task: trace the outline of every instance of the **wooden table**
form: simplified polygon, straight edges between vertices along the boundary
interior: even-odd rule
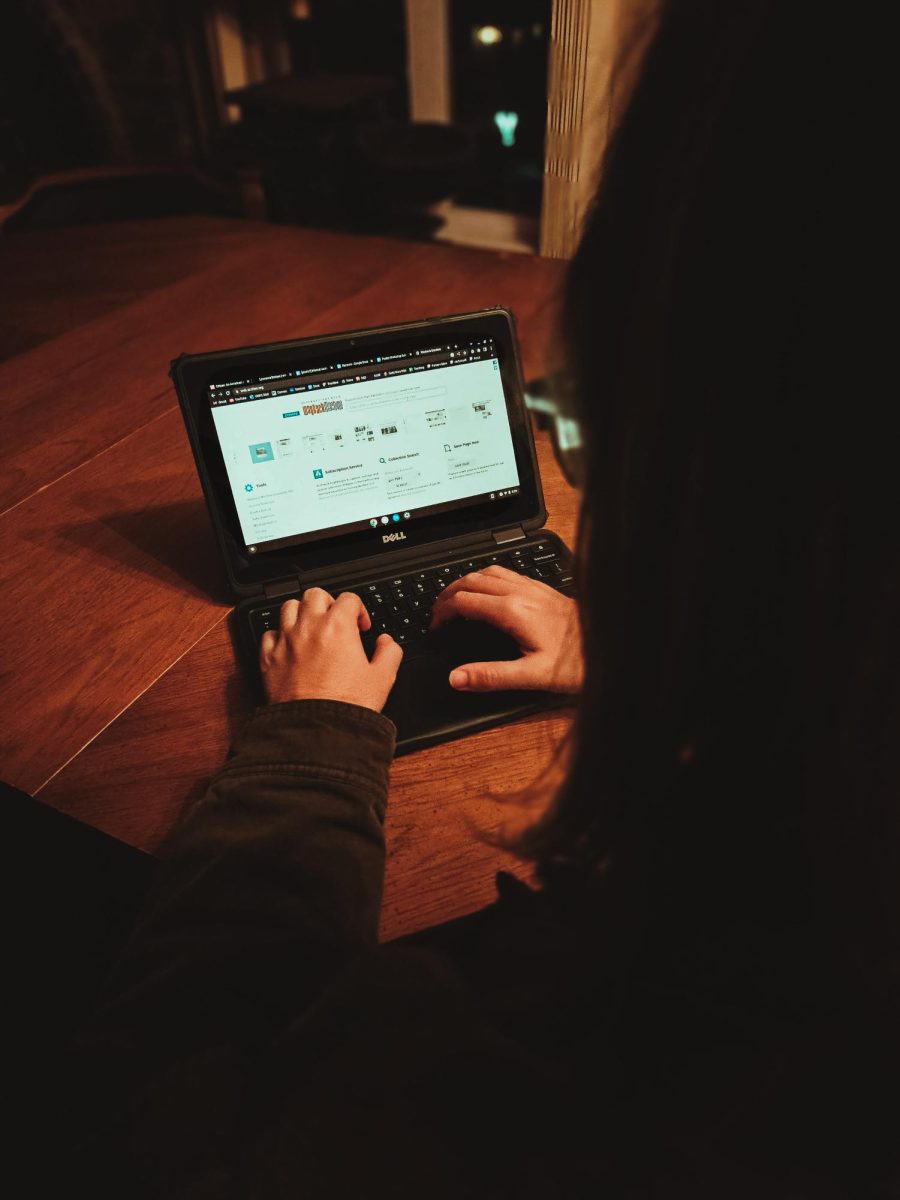
[[[248,709],[228,621],[231,606],[185,433],[166,369],[176,353],[240,345],[508,303],[518,314],[526,376],[543,371],[564,267],[558,262],[516,255],[201,218],[141,223],[128,234],[137,248],[128,256],[123,228],[19,235],[12,258],[48,266],[56,253],[64,277],[82,253],[94,260],[104,244],[118,246],[118,272],[106,250],[107,289],[127,302],[96,302],[82,322],[70,312],[69,329],[0,363],[5,455],[0,483],[0,586],[4,602],[0,641],[0,778],[145,851],[157,850],[187,801],[200,795]],[[521,866],[483,841],[478,830],[493,832],[509,811],[490,797],[524,787],[553,759],[570,718],[557,712],[403,757],[394,764],[387,828],[389,855],[382,933],[389,938],[465,913],[492,899],[495,869]],[[537,437],[551,527],[572,543],[577,500],[560,476],[544,434]],[[0,287],[7,305],[16,283],[0,238]],[[182,249],[192,265],[175,283],[165,261]],[[131,299],[150,262],[158,264],[142,296]]]

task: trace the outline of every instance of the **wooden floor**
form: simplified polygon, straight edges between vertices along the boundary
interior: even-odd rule
[[[552,339],[563,266],[538,258],[197,217],[0,238],[0,338],[7,357],[0,367],[0,394],[8,454],[0,481],[0,578],[4,617],[0,639],[0,778],[144,850],[158,850],[186,801],[200,794],[248,709],[245,690],[234,656],[225,583],[184,429],[166,371],[174,355],[509,303],[518,315],[526,377],[543,371]],[[495,831],[507,810],[489,797],[527,786],[555,757],[569,717],[557,712],[404,757],[394,765],[387,827],[389,852],[383,935],[394,936],[464,913],[492,899],[494,871],[511,860],[485,842],[479,831]],[[572,544],[577,498],[562,480],[543,434],[537,441],[551,527]]]

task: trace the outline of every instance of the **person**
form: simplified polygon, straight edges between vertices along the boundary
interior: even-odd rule
[[[513,665],[471,664],[454,686],[549,686],[573,692],[577,705],[563,784],[517,846],[537,866],[539,888],[500,875],[497,901],[482,912],[394,944],[377,945],[393,726],[382,714],[402,651],[383,636],[369,662],[356,634],[369,620],[359,600],[314,589],[283,607],[281,628],[260,649],[270,705],[254,712],[203,799],[183,817],[154,892],[81,1043],[79,1080],[94,1083],[81,1143],[95,1193],[180,1197],[824,1197],[897,1195],[898,805],[898,474],[887,424],[878,295],[863,274],[885,243],[869,145],[880,111],[864,21],[807,2],[675,0],[662,5],[608,147],[596,199],[569,273],[562,315],[568,383],[559,405],[582,428],[578,641],[567,637],[571,601],[494,567],[458,581],[439,600],[434,621],[477,617],[515,632],[524,653]]]

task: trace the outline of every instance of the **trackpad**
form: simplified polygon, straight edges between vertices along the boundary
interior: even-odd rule
[[[399,742],[483,720],[519,707],[531,707],[535,694],[519,691],[469,693],[456,691],[448,682],[449,672],[463,663],[512,660],[521,656],[518,646],[512,638],[483,623],[458,621],[433,635],[428,652],[404,662],[384,711],[397,725]]]

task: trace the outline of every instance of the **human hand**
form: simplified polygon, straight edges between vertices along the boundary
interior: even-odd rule
[[[432,629],[455,617],[485,621],[513,637],[522,651],[522,657],[512,661],[471,663],[462,665],[450,673],[450,684],[460,691],[489,691],[505,689],[543,689],[563,693],[574,693],[580,690],[583,680],[583,661],[580,629],[575,601],[543,583],[496,565],[480,570],[451,583],[440,595],[433,606]]]
[[[309,588],[300,600],[287,600],[281,607],[279,632],[267,631],[263,636],[260,647],[260,667],[269,703],[301,699],[328,699],[342,701],[381,711],[393,685],[402,657],[402,648],[387,634],[379,635],[371,662],[367,658],[358,633],[371,629],[371,620],[360,597],[347,591],[335,599],[321,588]]]

